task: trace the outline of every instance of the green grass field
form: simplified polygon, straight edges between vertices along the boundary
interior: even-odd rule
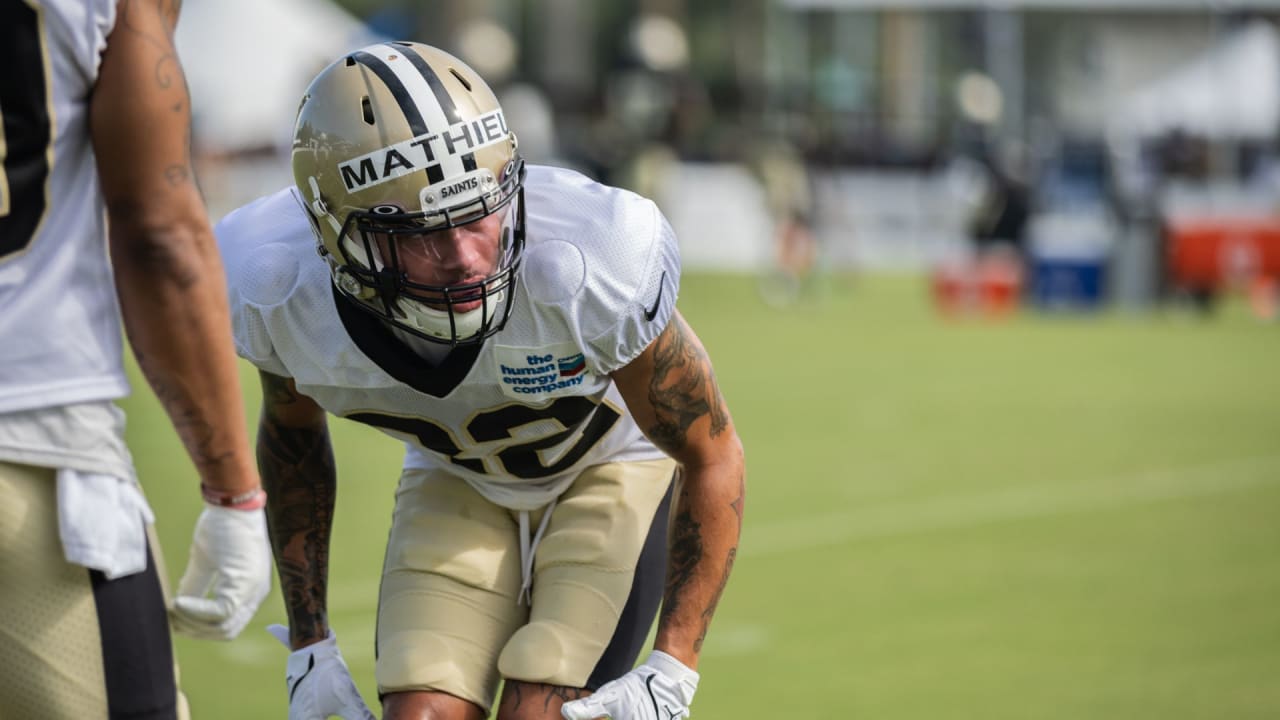
[[[737,277],[686,276],[679,306],[706,343],[747,451],[749,488],[742,552],[705,646],[695,718],[1054,719],[1280,718],[1280,326],[1259,322],[1234,303],[1209,320],[1182,314],[1074,317],[1027,313],[1006,322],[941,320],[931,311],[921,279],[838,278],[825,300],[772,310],[758,301],[752,280]],[[362,426],[333,424],[340,479],[331,573],[330,615],[359,686],[374,701],[372,641],[379,570],[400,458],[398,444]],[[275,591],[243,637],[227,644],[177,640],[183,681],[196,718],[284,718],[284,651],[262,628],[285,617]],[[157,513],[170,576],[176,583],[199,506],[193,474],[150,394],[139,384],[127,407],[136,462]],[[257,417],[256,380],[246,366],[250,415]]]

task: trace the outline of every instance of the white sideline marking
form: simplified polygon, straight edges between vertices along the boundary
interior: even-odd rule
[[[766,557],[845,544],[854,541],[973,527],[999,521],[1077,513],[1246,490],[1280,483],[1280,454],[1232,460],[1191,467],[1159,470],[1076,484],[1036,485],[980,494],[947,497],[924,501],[872,505],[843,512],[820,514],[754,525],[748,522],[742,548],[743,557]]]
[[[766,626],[756,624],[732,625],[726,624],[717,628],[707,636],[706,644],[702,652],[702,657],[725,657],[751,654],[762,650],[772,645],[771,634]],[[652,646],[650,642],[646,647]]]
[[[221,657],[236,664],[265,667],[279,667],[282,675],[288,655],[284,647],[264,630],[265,624],[254,621],[234,642],[215,646]],[[376,628],[376,621],[371,610],[368,617],[354,622],[339,619],[335,621],[341,653],[348,662],[372,662],[374,658],[374,639]]]

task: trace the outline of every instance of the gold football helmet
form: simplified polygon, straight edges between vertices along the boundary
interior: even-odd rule
[[[292,148],[293,176],[338,290],[372,314],[417,336],[451,345],[478,343],[500,330],[509,315],[524,242],[523,162],[494,93],[470,67],[446,52],[415,42],[388,42],[352,52],[327,67],[311,83],[299,107]],[[502,211],[495,266],[481,278],[464,278],[445,284],[416,281],[402,263],[410,244]]]

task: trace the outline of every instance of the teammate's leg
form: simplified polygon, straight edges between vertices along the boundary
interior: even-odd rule
[[[122,716],[163,719],[176,718],[178,702],[167,617],[155,563],[150,561],[146,572],[114,580],[65,561],[59,537],[55,471],[0,462],[0,577],[5,579],[0,585],[0,708],[16,717],[63,718],[102,718]]]

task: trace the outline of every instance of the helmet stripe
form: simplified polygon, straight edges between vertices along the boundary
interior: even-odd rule
[[[429,130],[418,108],[405,86],[396,75],[394,71],[382,59],[361,50],[350,55],[353,59],[368,68],[386,85],[404,114],[414,136],[419,136],[427,134]]]
[[[420,133],[415,129],[415,135],[424,135],[432,131],[439,133],[446,132],[453,123],[449,116],[450,111],[457,115],[457,108],[450,98],[447,104],[440,103],[424,75],[409,61],[419,56],[411,46],[403,46],[392,43],[386,43],[366,47],[361,51],[371,56],[393,76],[400,87],[404,88],[405,96],[402,101],[397,95],[397,101],[412,107],[414,113],[423,118],[425,127],[430,129]],[[446,153],[437,156],[441,164],[428,166],[428,178],[433,183],[442,181],[446,177],[453,177],[475,167],[463,158],[475,160],[470,152],[465,156]],[[410,117],[410,111],[406,108],[406,117]]]
[[[430,131],[420,110],[405,85],[390,66],[380,58],[368,52],[358,51],[350,55],[353,59],[371,70],[388,88],[405,117],[415,137],[426,135]],[[444,170],[438,163],[426,167],[428,181],[433,184],[444,181]]]
[[[444,86],[437,73],[423,57],[411,49],[402,52],[420,74],[430,87],[451,125],[460,122],[462,118],[452,97]],[[475,170],[477,166],[474,153],[464,154],[462,158],[465,172]]]

